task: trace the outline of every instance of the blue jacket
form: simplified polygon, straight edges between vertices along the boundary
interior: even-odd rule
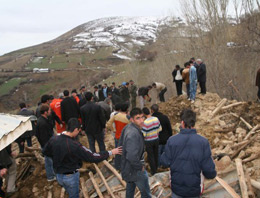
[[[165,151],[161,157],[161,162],[163,166],[170,167],[171,171],[171,186],[172,190],[176,195],[187,197],[200,196],[200,187],[201,179],[200,177],[201,171],[207,179],[211,179],[215,178],[216,174],[215,165],[211,156],[211,151],[209,143],[207,139],[197,134],[196,129],[181,129],[180,133],[176,135],[169,138],[165,147]]]

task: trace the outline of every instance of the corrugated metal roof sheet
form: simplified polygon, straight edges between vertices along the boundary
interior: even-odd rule
[[[14,115],[0,113],[0,151],[14,141],[25,132],[29,130],[32,130],[32,126],[31,124],[30,117],[29,117]]]

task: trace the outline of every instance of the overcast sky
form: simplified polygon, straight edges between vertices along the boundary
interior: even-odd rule
[[[45,0],[41,1],[35,0],[0,0],[0,56],[11,51],[45,42],[53,39],[77,26],[94,19],[113,16],[163,16],[170,15],[179,16],[180,11],[179,6],[179,0],[91,0]]]

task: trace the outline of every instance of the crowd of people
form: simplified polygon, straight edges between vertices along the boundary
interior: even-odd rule
[[[55,98],[50,95],[43,95],[35,113],[27,108],[26,103],[21,103],[19,115],[30,116],[33,127],[33,131],[28,131],[16,141],[18,143],[20,152],[24,152],[24,145],[26,140],[28,147],[32,146],[31,136],[35,135],[41,147],[45,162],[46,177],[49,182],[56,180],[68,193],[70,197],[79,197],[79,169],[84,161],[96,163],[104,160],[115,154],[114,164],[115,168],[120,171],[123,179],[127,182],[126,193],[127,198],[134,197],[135,187],[139,188],[142,197],[151,197],[147,171],[145,169],[144,151],[147,151],[147,161],[150,167],[150,175],[156,174],[159,167],[171,167],[171,185],[174,197],[200,197],[200,177],[212,178],[216,176],[215,166],[211,156],[210,146],[206,139],[198,135],[195,128],[196,114],[190,110],[184,110],[181,115],[181,129],[178,135],[172,137],[172,128],[169,118],[161,112],[158,104],[147,107],[147,101],[152,101],[148,91],[155,88],[159,101],[165,102],[164,95],[168,88],[162,83],[155,82],[148,86],[137,87],[132,79],[118,86],[113,82],[110,87],[106,84],[93,87],[93,91],[87,91],[85,86],[80,87],[79,94],[75,88],[70,92],[66,89]],[[192,59],[185,64],[185,70],[177,65],[173,73],[178,95],[182,95],[182,81],[186,83],[188,97],[191,101],[195,100],[197,80],[200,84],[202,94],[206,94],[206,68],[202,61]],[[16,191],[15,184],[16,167],[9,146],[0,152],[1,164],[0,162],[1,176],[8,174],[7,180],[7,193],[12,193]],[[111,130],[115,141],[114,149],[107,151],[104,138]],[[87,136],[89,148],[84,147],[80,142],[79,134]],[[139,96],[139,108],[137,108],[136,100]],[[95,142],[99,148],[97,153]]]
[[[197,89],[197,85],[199,82],[200,90],[200,94],[206,94],[206,66],[201,59],[197,59],[195,62],[195,58],[190,58],[190,60],[189,61],[184,63],[184,68],[181,68],[180,65],[176,65],[175,68],[172,73],[173,78],[173,82],[176,84],[177,96],[182,95],[182,85],[184,81],[186,85],[187,97],[188,100],[191,100],[191,103],[194,103],[195,101]]]

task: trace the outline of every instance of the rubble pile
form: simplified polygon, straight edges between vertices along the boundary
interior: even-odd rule
[[[221,99],[217,94],[209,93],[205,95],[197,95],[195,103],[191,104],[184,96],[170,98],[167,102],[160,104],[160,111],[169,116],[173,129],[173,134],[179,133],[180,124],[180,114],[183,109],[190,108],[194,110],[197,114],[196,128],[199,134],[205,137],[209,140],[216,165],[218,176],[213,180],[209,181],[205,180],[203,197],[256,197],[260,186],[260,104],[252,102],[238,102],[234,100]],[[36,197],[68,197],[64,190],[60,187],[56,181],[49,183],[46,178],[44,164],[39,145],[36,139],[33,139],[33,149],[26,149],[26,153],[18,155],[17,162],[18,166],[17,181],[17,185],[19,190],[13,197],[25,198]],[[119,173],[111,165],[114,160],[110,158],[108,162],[103,162],[96,165],[85,162],[80,170],[81,174],[81,197],[125,197],[125,183],[121,178]],[[168,169],[160,169],[160,172],[149,178],[150,186],[154,197],[170,197],[171,194]],[[105,141],[108,150],[114,148],[114,140],[111,133],[107,131]],[[86,146],[88,146],[86,136],[81,136],[80,141]],[[14,142],[13,149],[18,150],[17,146]],[[136,197],[140,197],[140,193],[136,190]]]

